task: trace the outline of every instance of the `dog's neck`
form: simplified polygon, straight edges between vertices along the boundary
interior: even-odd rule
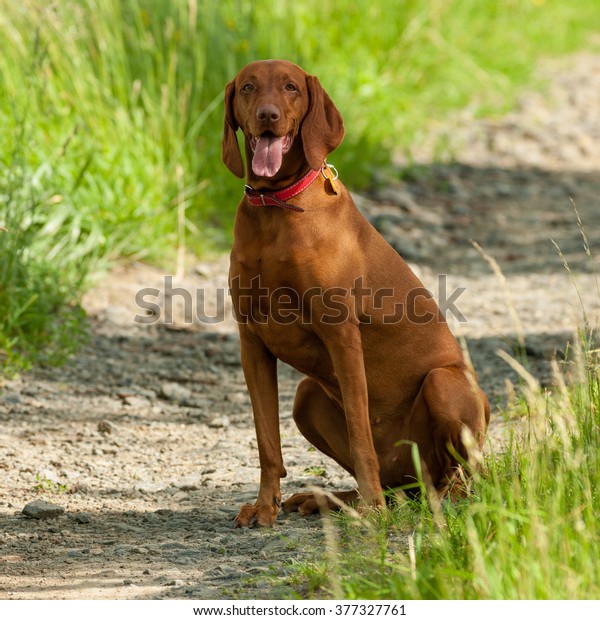
[[[320,170],[315,170],[311,169],[297,181],[279,190],[256,190],[247,184],[245,187],[245,193],[248,203],[253,206],[258,207],[276,206],[288,210],[298,212],[304,212],[304,208],[289,202],[291,198],[299,195],[312,185],[319,175],[325,176],[324,167]]]

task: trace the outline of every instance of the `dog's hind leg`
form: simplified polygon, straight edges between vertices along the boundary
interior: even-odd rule
[[[293,412],[294,419],[300,431],[309,442],[323,453],[333,459],[354,477],[355,475],[352,463],[347,427],[344,412],[338,404],[330,398],[315,380],[306,378],[299,384],[295,400]],[[320,507],[325,506],[329,509],[338,509],[340,504],[325,495],[318,497],[312,493],[297,493],[283,503],[284,512],[292,512],[297,511],[305,515],[318,512]],[[343,492],[337,492],[332,494],[340,503],[351,504],[358,500],[358,490]]]
[[[468,463],[472,447],[481,448],[489,420],[489,402],[478,386],[475,379],[471,379],[467,369],[456,367],[436,368],[429,372],[414,403],[411,415],[412,438],[418,445],[421,459],[426,465],[430,484],[442,492],[448,489],[456,476],[457,468],[463,461]]]

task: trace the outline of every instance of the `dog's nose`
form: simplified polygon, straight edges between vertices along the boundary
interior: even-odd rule
[[[279,109],[273,104],[265,104],[258,107],[256,113],[258,121],[263,122],[267,121],[271,122],[275,122],[279,120],[281,116]]]

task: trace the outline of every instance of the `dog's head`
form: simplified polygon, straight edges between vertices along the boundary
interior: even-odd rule
[[[286,160],[304,158],[311,169],[320,170],[327,155],[340,145],[344,135],[344,127],[341,115],[315,76],[310,75],[292,62],[277,60],[253,62],[243,68],[225,88],[225,116],[222,155],[225,164],[237,177],[244,178],[244,168],[236,133],[240,127],[245,135],[249,172],[256,177],[274,178],[285,168]]]

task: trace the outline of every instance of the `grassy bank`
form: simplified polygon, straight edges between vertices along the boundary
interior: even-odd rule
[[[359,185],[368,183],[373,169],[386,165],[393,150],[409,151],[430,124],[467,104],[484,111],[509,106],[518,86],[529,80],[537,57],[567,53],[586,44],[590,33],[600,31],[598,0],[427,0],[334,2],[330,0],[294,2],[187,0],[58,0],[54,2],[0,0],[0,167],[0,224],[9,229],[0,239],[0,365],[28,349],[29,333],[41,344],[45,333],[59,345],[62,322],[51,319],[60,309],[76,305],[84,278],[75,277],[114,257],[136,257],[172,265],[176,248],[184,243],[196,253],[227,245],[241,185],[220,164],[223,86],[248,60],[280,56],[297,62],[318,76],[346,117],[347,139],[333,159],[344,179]],[[29,322],[33,291],[20,288],[24,279],[31,282],[40,305],[34,330]],[[64,296],[44,302],[50,288],[64,291]],[[24,277],[31,269],[45,272],[43,280]],[[33,360],[37,344],[25,356]],[[7,258],[18,246],[17,259]],[[44,307],[47,321],[38,321]]]
[[[513,435],[503,450],[485,456],[473,482],[470,497],[455,503],[402,501],[386,514],[365,524],[346,516],[335,518],[329,527],[329,554],[317,562],[304,565],[296,571],[298,587],[309,590],[314,597],[402,599],[596,599],[600,596],[600,558],[598,551],[600,524],[600,375],[597,352],[588,352],[576,366],[575,374],[586,378],[568,388],[556,372],[558,387],[552,395],[530,381],[523,398],[513,403],[511,414],[521,416],[523,433]]]

